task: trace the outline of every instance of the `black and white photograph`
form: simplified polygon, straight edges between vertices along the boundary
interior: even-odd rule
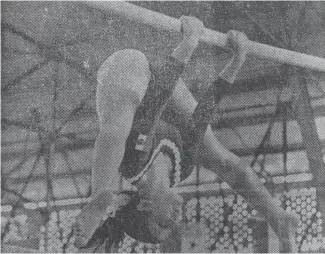
[[[325,1],[21,1],[8,1],[1,2],[1,253],[325,253],[325,90]]]

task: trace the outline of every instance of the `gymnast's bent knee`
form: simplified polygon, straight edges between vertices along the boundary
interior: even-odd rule
[[[150,72],[149,63],[145,55],[141,51],[130,49],[124,49],[116,52],[109,56],[102,64],[98,70],[97,76],[96,106],[100,123],[103,124],[113,121],[118,118],[119,113],[127,108],[134,110],[138,106],[146,91],[150,78]]]

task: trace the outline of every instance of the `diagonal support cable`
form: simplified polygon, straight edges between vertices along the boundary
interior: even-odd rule
[[[40,52],[39,52],[41,56],[45,57],[48,59],[62,62],[66,64],[70,67],[74,69],[79,73],[85,77],[92,83],[96,83],[96,79],[95,75],[81,64],[73,60],[67,58],[59,51],[61,50],[54,48],[56,47],[51,47],[43,43],[36,40],[27,34],[17,29],[12,25],[8,23],[2,22],[2,25],[3,29],[7,29],[13,33],[18,35],[22,38],[28,42],[33,44],[39,48]]]
[[[14,126],[21,128],[27,129],[37,133],[39,132],[43,132],[46,130],[41,126],[36,126],[32,124],[31,124],[27,121],[17,120],[13,120],[6,118],[1,118],[1,123],[5,125]]]
[[[65,119],[65,120],[56,131],[59,134],[66,125],[66,124],[72,120],[72,118],[79,114],[84,108],[84,107],[89,99],[94,95],[95,91],[91,91],[93,92],[90,94],[73,109]]]
[[[67,151],[62,151],[63,156],[65,161],[66,161],[66,163],[68,170],[70,173],[73,173],[73,172],[69,159]],[[76,180],[73,175],[73,174],[72,175],[73,183],[74,183],[76,191],[77,191],[79,199],[80,198],[82,198],[82,194],[78,184]]]
[[[14,79],[15,80],[10,81],[7,85],[1,88],[2,93],[4,93],[8,92],[8,90],[12,88],[20,82],[34,73],[39,70],[43,67],[49,63],[50,59],[45,59],[44,61],[40,62],[31,68],[27,70],[22,74]]]
[[[40,124],[40,114],[38,110],[38,109],[35,108],[31,110],[32,118],[30,123],[18,122],[19,127],[23,127],[21,126],[28,128],[28,134],[30,134],[30,131],[37,131],[39,143],[42,144],[42,136],[45,130],[44,129]],[[6,174],[6,176],[10,176],[11,175],[18,170],[20,170],[22,166],[26,163],[30,156],[27,156],[26,152],[25,151],[24,156],[22,159],[11,171]],[[27,139],[25,142],[25,146],[27,147]],[[40,149],[38,152],[35,153],[39,153]],[[39,148],[42,149],[42,148],[43,147]],[[30,154],[33,155],[35,154]]]
[[[61,62],[65,64],[71,68],[75,70],[89,81],[90,83],[95,84],[96,84],[97,80],[96,77],[92,71],[91,71],[82,64],[78,62],[71,59],[68,59],[63,53],[58,50],[48,50],[46,51],[45,52],[45,56],[52,59],[53,60]]]
[[[29,183],[38,164],[42,154],[41,148],[38,154],[30,171],[28,176],[22,189],[19,193],[19,195],[23,195]],[[2,242],[9,231],[11,222],[9,220],[6,225],[5,224],[4,229],[1,235]],[[13,207],[11,211],[10,216],[11,218],[15,216],[16,212],[17,209],[19,204],[19,200],[15,202],[12,207]]]
[[[34,201],[29,199],[25,197],[21,194],[17,192],[14,190],[1,186],[1,190],[4,192],[6,192],[14,195],[24,202],[34,202]]]
[[[271,131],[276,119],[280,114],[281,113],[280,108],[280,98],[282,91],[280,89],[277,97],[277,104],[275,113],[268,126],[264,136],[260,144],[255,151],[254,156],[254,158],[250,165],[252,168],[256,162],[258,157],[263,151],[265,147],[265,143],[269,138],[271,134]]]
[[[13,25],[6,23],[2,22],[2,27],[9,30],[14,33],[20,36],[25,40],[37,46],[40,50],[41,55],[47,58],[46,62],[47,61],[53,60],[61,62],[65,64],[71,68],[75,70],[83,76],[90,82],[95,85],[97,82],[95,75],[81,64],[73,60],[67,58],[59,51],[61,50],[52,49],[48,46],[34,39],[28,35],[16,29]],[[68,116],[66,121],[64,121],[55,133],[59,133],[70,119],[75,115],[80,112],[87,101],[92,97],[95,92],[95,89],[93,89],[90,95],[79,104]],[[31,74],[34,70],[28,70],[23,77],[24,78]],[[7,85],[3,90],[9,90],[7,89],[14,85]],[[16,80],[12,83],[15,84],[20,80]],[[37,66],[34,68],[39,69]]]
[[[1,24],[2,30],[9,30],[10,32],[19,36],[26,41],[34,45],[38,48],[42,50],[47,49],[51,48],[50,47],[43,43],[36,40],[24,32],[21,31],[16,28],[12,24],[2,21]]]
[[[2,177],[5,178],[9,177],[11,175],[16,172],[21,170],[25,163],[29,160],[31,156],[33,156],[38,153],[38,152],[31,154],[27,155],[25,150],[23,157],[20,162],[13,167],[9,172],[3,173],[2,172]]]
[[[247,143],[246,143],[241,135],[236,129],[234,126],[230,126],[230,127],[235,134],[239,139],[244,146],[248,149],[249,149],[249,147]],[[270,179],[272,179],[272,176],[266,171],[264,171],[265,175]],[[261,175],[261,173],[260,172],[256,172],[256,175],[257,173],[259,177],[261,177],[265,178],[265,176]],[[264,149],[263,151],[263,155],[264,155],[263,159],[263,163],[265,162],[265,158]],[[254,163],[251,167],[256,163],[254,161]],[[257,160],[257,157],[253,157],[256,158]]]

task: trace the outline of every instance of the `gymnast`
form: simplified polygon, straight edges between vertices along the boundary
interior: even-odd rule
[[[226,182],[252,206],[265,217],[279,238],[282,252],[295,252],[295,230],[299,222],[296,216],[282,209],[260,181],[254,171],[243,163],[241,159],[222,146],[215,136],[209,124],[215,108],[224,92],[232,85],[246,58],[245,44],[248,40],[245,34],[235,31],[227,32],[227,45],[234,55],[215,81],[207,89],[198,104],[180,76],[198,44],[204,29],[202,22],[196,18],[181,16],[183,39],[170,55],[165,58],[162,64],[155,66],[150,65],[142,52],[130,49],[117,51],[106,59],[99,69],[96,99],[100,130],[96,140],[92,173],[92,193],[91,200],[82,210],[75,223],[75,246],[84,251],[94,250],[94,246],[104,245],[106,251],[117,252],[118,245],[125,233],[139,241],[160,244],[161,252],[181,252],[181,242],[184,226],[181,221],[182,197],[176,193],[173,187],[179,183],[171,176],[178,172],[181,181],[185,180],[192,172],[195,165],[201,165],[203,170],[209,170],[215,173]]]

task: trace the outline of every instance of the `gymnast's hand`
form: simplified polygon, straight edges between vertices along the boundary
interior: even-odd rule
[[[181,23],[181,31],[183,35],[183,39],[182,41],[173,52],[172,55],[173,57],[186,64],[190,59],[192,55],[192,54],[197,46],[202,35],[204,31],[204,26],[202,22],[198,19],[194,17],[184,16],[183,15],[180,19]]]
[[[220,73],[219,75],[221,78],[229,83],[234,83],[234,81],[240,69],[245,61],[246,57],[248,43],[248,39],[246,35],[243,33],[238,31],[232,30],[230,30],[227,34],[227,42],[226,47],[231,50],[232,50],[233,54],[233,56],[229,63],[226,66]]]
[[[248,39],[245,33],[233,30],[230,30],[227,34],[227,47],[233,51],[234,57],[236,61],[244,62],[246,57],[247,51]]]
[[[200,38],[202,35],[204,31],[204,26],[202,21],[192,16],[182,16],[180,19],[182,23],[182,27],[183,39],[186,40],[194,40],[192,41],[198,43]]]

